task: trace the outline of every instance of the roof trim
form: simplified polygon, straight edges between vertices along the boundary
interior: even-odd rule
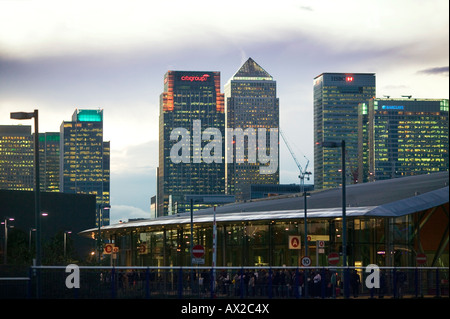
[[[346,216],[351,217],[399,217],[423,211],[449,202],[449,186],[419,195],[378,206],[354,207],[346,207]],[[304,209],[296,210],[264,211],[250,212],[216,213],[216,222],[242,222],[270,220],[283,220],[304,219]],[[103,231],[143,227],[177,225],[190,224],[190,214],[183,214],[178,216],[167,216],[159,218],[116,224],[102,227]],[[342,217],[342,207],[330,208],[308,209],[307,214],[307,218],[337,218]],[[212,223],[214,218],[213,214],[194,214],[194,222],[197,224],[208,223]],[[92,228],[78,233],[83,235],[98,231],[98,228]]]
[[[392,217],[398,217],[407,215],[422,211],[434,207],[439,206],[449,201],[449,186],[443,188],[405,199],[400,200],[386,204],[378,206],[366,215],[369,216]]]

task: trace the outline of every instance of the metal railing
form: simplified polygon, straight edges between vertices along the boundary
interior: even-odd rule
[[[29,277],[16,277],[0,278],[0,298],[30,298],[77,299],[91,298],[102,299],[137,299],[141,298],[154,299],[163,298],[186,299],[209,299],[220,298],[225,299],[332,298],[424,298],[449,297],[449,269],[441,267],[380,267],[376,285],[366,283],[371,273],[364,267],[217,267],[111,267],[77,266],[78,274],[73,274],[63,266],[30,267]],[[79,288],[71,288],[70,281],[76,279]]]

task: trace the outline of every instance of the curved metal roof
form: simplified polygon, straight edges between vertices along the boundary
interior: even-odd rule
[[[407,177],[362,184],[350,185],[346,188],[347,200],[346,215],[350,217],[366,216],[383,217],[397,217],[425,210],[449,202],[449,172],[431,174]],[[292,195],[241,203],[237,203],[216,207],[216,222],[236,222],[289,219],[304,219],[304,203],[301,194]],[[342,216],[341,200],[342,196],[341,188],[314,192],[307,198],[307,218],[336,218]],[[101,227],[106,231],[115,231],[123,229],[157,226],[186,224],[190,223],[190,212],[176,215],[117,224]],[[194,212],[194,221],[196,223],[213,223],[213,208]],[[99,228],[92,228],[79,233],[84,236],[97,232]]]

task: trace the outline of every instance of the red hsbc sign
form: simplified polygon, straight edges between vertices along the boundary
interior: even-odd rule
[[[211,75],[205,74],[202,76],[188,76],[186,75],[181,77],[182,82],[183,81],[187,81],[194,82],[194,81],[198,82],[202,82],[207,81],[210,76]]]

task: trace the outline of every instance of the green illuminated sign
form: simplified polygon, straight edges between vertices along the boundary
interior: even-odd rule
[[[101,111],[93,110],[80,110],[77,116],[78,121],[83,122],[101,122],[102,120],[102,115]]]

